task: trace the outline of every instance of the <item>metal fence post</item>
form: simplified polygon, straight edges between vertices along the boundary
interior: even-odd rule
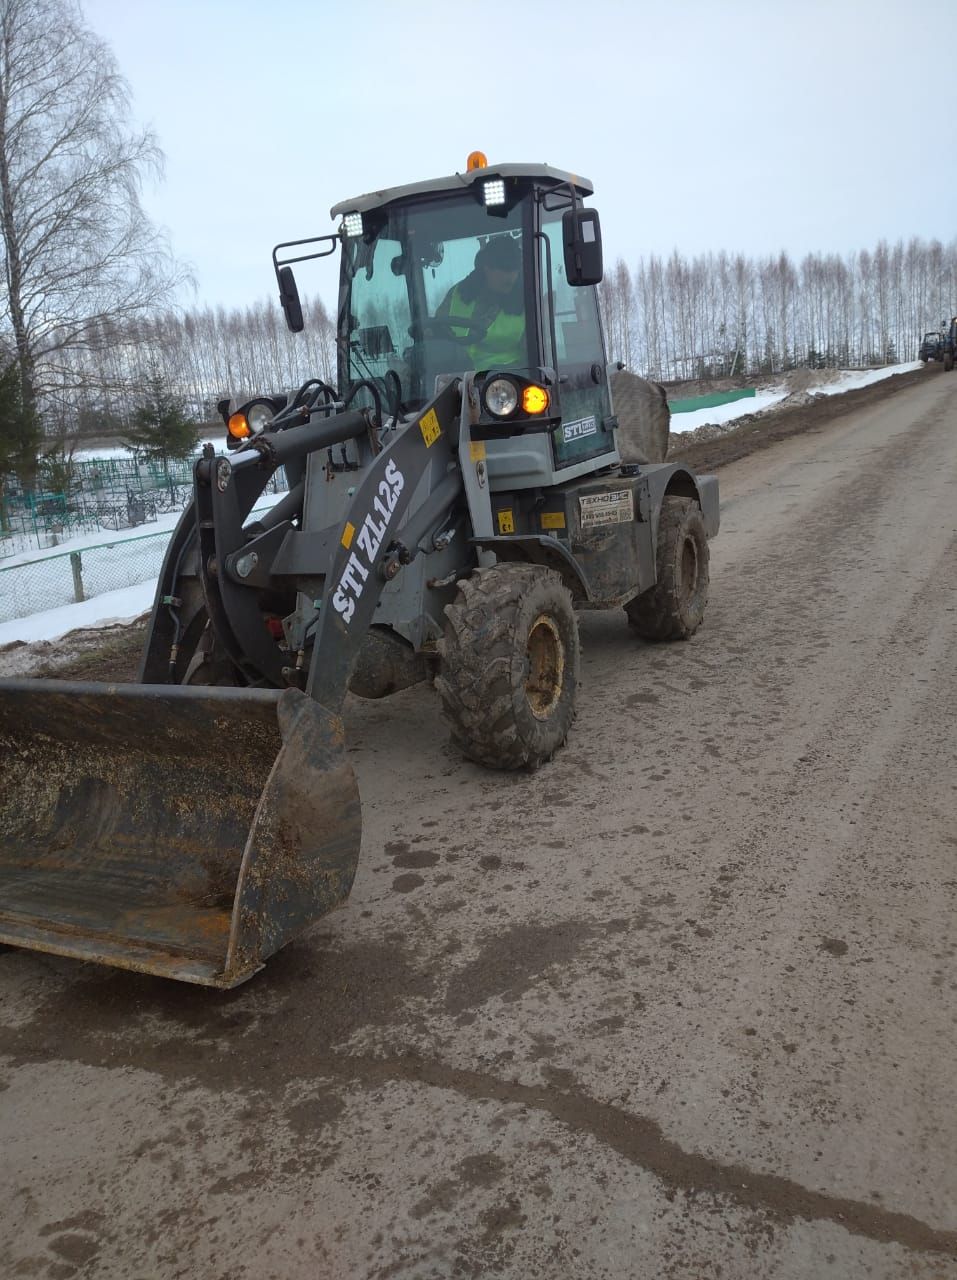
[[[84,601],[85,597],[82,578],[82,561],[80,552],[73,552],[69,554],[73,578],[74,592],[75,601],[79,603]]]

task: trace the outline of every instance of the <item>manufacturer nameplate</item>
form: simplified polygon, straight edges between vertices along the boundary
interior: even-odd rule
[[[598,430],[596,417],[589,417],[563,424],[562,431],[563,443],[568,444],[580,439],[597,434]]]

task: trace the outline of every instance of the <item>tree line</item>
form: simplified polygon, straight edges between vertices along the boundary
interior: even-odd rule
[[[0,475],[14,473],[26,489],[35,484],[39,457],[80,436],[116,434],[148,450],[151,432],[165,449],[188,448],[198,422],[214,418],[216,401],[296,388],[309,378],[335,379],[335,323],[320,299],[305,305],[306,332],[291,335],[275,302],[257,302],[245,309],[174,308],[188,274],[143,211],[139,195],[144,177],[161,172],[163,156],[153,133],[133,128],[129,90],[107,45],[88,28],[77,0],[0,0],[0,231],[4,270],[0,285]],[[812,254],[795,263],[786,253],[759,259],[719,252],[690,258],[650,256],[631,268],[620,259],[607,272],[599,294],[611,357],[660,381],[715,374],[773,373],[798,364],[858,366],[915,357],[920,335],[957,310],[957,245],[915,239],[844,255]]]
[[[599,291],[609,353],[638,373],[663,381],[719,374],[773,373],[793,367],[860,367],[915,359],[923,332],[936,329],[957,310],[957,239],[947,244],[915,238],[846,254],[809,254],[797,263],[786,253],[760,258],[717,252],[686,259],[676,251],[666,259],[652,254],[630,269],[621,258],[607,271]]]
[[[795,264],[785,252],[760,260],[718,251],[687,260],[675,251],[667,260],[651,256],[630,270],[620,258],[607,272],[599,291],[609,357],[646,376],[666,381],[705,376],[775,373],[794,367],[864,367],[914,359],[924,331],[936,328],[957,306],[957,240],[948,245],[916,239],[845,255],[812,254]],[[74,407],[84,430],[119,429],[134,411],[139,387],[158,374],[201,419],[214,417],[216,401],[226,395],[239,399],[296,387],[312,376],[335,382],[335,322],[320,299],[304,303],[305,332],[290,334],[278,305],[264,300],[244,309],[202,308],[164,315],[126,327],[104,326],[101,343],[79,353],[64,387],[83,387]]]
[[[298,387],[310,377],[335,382],[335,326],[321,300],[303,300],[305,331],[299,334],[289,332],[279,306],[262,300],[244,309],[200,308],[162,314],[127,326],[103,325],[98,343],[75,353],[62,390],[79,434],[122,434],[139,404],[144,387],[164,386],[199,423],[217,418],[217,402],[226,396],[238,400]]]

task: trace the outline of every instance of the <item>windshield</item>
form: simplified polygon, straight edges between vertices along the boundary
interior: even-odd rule
[[[531,270],[530,255],[525,253],[527,201],[520,201],[504,216],[493,216],[469,194],[374,211],[365,218],[378,232],[344,242],[339,324],[340,383],[346,391],[365,379],[386,390],[390,370],[399,378],[403,406],[417,408],[434,396],[437,375],[494,368],[531,369],[536,365],[533,328],[526,323],[526,272]]]

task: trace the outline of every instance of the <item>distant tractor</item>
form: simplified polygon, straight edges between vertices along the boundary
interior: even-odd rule
[[[928,331],[923,337],[917,358],[925,364],[930,360],[940,360],[943,354],[944,334],[940,331]]]

